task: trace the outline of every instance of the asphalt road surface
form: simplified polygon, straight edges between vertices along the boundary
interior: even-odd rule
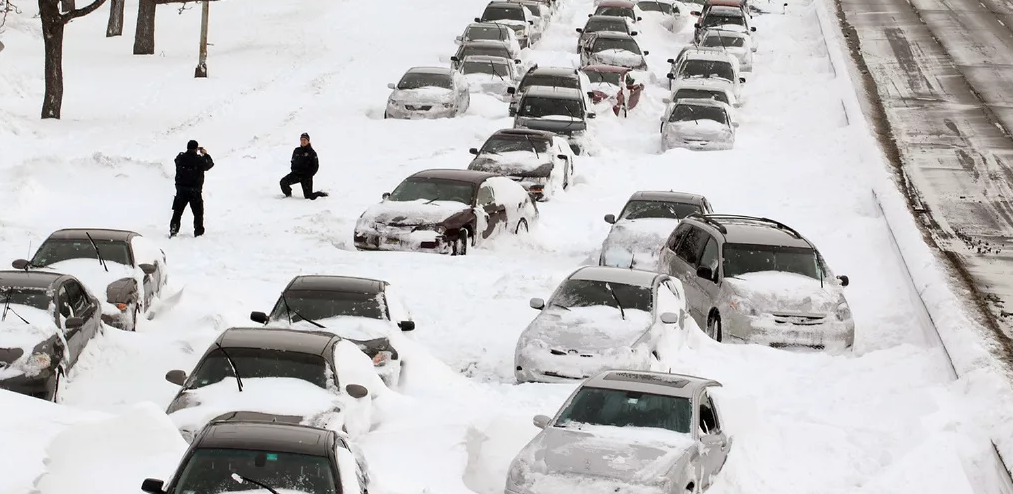
[[[999,0],[836,0],[849,43],[853,44],[857,33],[861,56],[873,80],[895,140],[908,191],[932,229],[937,245],[959,264],[994,317],[997,331],[1005,335],[1007,350],[1013,337],[1013,135],[1013,2]]]

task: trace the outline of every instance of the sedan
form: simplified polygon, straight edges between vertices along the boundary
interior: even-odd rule
[[[674,102],[667,114],[662,117],[662,149],[684,148],[694,150],[728,150],[734,147],[736,129],[739,124],[732,119],[733,110],[729,105],[712,99],[685,99]]]
[[[389,83],[388,88],[392,90],[387,102],[384,118],[410,119],[455,117],[466,112],[470,105],[470,91],[467,81],[460,72],[445,67],[414,67],[406,72],[398,83]]]
[[[608,235],[602,245],[599,265],[653,271],[658,270],[658,262],[661,247],[682,218],[694,213],[709,214],[713,212],[709,201],[701,195],[670,191],[638,191],[630,197],[618,216],[609,214],[603,219],[612,226]]]
[[[514,30],[509,27],[502,24],[490,22],[491,23],[471,23],[465,29],[462,35],[456,37],[455,43],[460,44],[476,41],[496,41],[502,43],[507,47],[510,60],[519,58],[521,49],[520,45]]]
[[[548,131],[525,129],[501,129],[488,138],[481,149],[472,148],[468,151],[475,156],[467,169],[504,174],[522,185],[535,201],[545,201],[558,191],[567,189],[572,180],[574,155],[567,141],[558,135]]]

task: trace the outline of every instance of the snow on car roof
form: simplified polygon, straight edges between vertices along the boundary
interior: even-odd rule
[[[114,229],[94,228],[69,228],[67,229],[61,229],[53,232],[48,238],[55,239],[87,239],[89,233],[95,240],[125,241],[140,234],[130,231]]]
[[[712,7],[708,13],[708,15],[714,14],[716,15],[738,17],[743,17],[744,15],[740,7],[727,6],[723,5],[716,5]]]
[[[692,398],[700,388],[711,386],[722,386],[719,382],[709,379],[689,375],[642,371],[618,370],[609,370],[590,378],[582,386],[589,387],[635,391],[687,398]]]
[[[540,86],[533,86],[525,91],[525,97],[529,96],[549,98],[574,99],[583,99],[583,94],[580,90],[572,88]]]
[[[586,71],[600,72],[609,73],[622,73],[627,72],[632,70],[631,68],[610,65],[600,64],[596,64],[594,65],[588,65],[581,68],[581,70]]]
[[[53,285],[56,280],[66,275],[61,273],[49,271],[4,270],[6,271],[0,271],[0,286],[9,287],[32,288],[47,288]]]
[[[597,31],[592,34],[600,38],[625,39],[636,39],[632,35],[625,33],[614,31]]]
[[[501,129],[496,131],[491,137],[499,135],[509,135],[522,136],[535,137],[547,139],[550,139],[557,134],[551,132],[542,130],[521,128],[517,129],[511,129]]]
[[[655,279],[663,274],[656,272],[602,266],[584,266],[573,272],[568,278],[574,280],[586,280],[618,283],[636,286],[648,287],[652,286]]]
[[[649,201],[678,202],[692,204],[700,204],[704,199],[704,195],[672,191],[638,191],[631,195],[628,201],[643,200]]]
[[[528,71],[529,74],[542,75],[549,75],[563,77],[570,77],[574,78],[578,77],[575,69],[571,67],[547,66],[537,66],[537,65]]]
[[[426,66],[424,67],[413,67],[409,69],[405,73],[415,73],[438,74],[449,75],[452,73],[452,69],[445,67],[436,67]]]
[[[383,292],[383,281],[375,279],[348,276],[326,275],[301,275],[293,278],[285,289],[286,293],[291,290],[310,290],[333,291],[363,293],[372,294]]]
[[[329,450],[333,448],[333,432],[326,429],[292,424],[256,422],[225,421],[211,424],[208,431],[197,444],[197,448],[240,449],[246,449],[260,451],[293,453],[320,456],[327,456]]]

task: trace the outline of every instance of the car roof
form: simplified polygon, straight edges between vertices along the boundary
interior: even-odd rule
[[[635,5],[633,2],[626,0],[605,0],[597,4],[597,8],[603,7],[632,7]]]
[[[519,8],[523,9],[523,5],[517,3],[500,0],[494,0],[487,4],[486,8],[491,7],[506,7]]]
[[[524,136],[542,138],[552,140],[557,134],[548,131],[531,129],[514,129],[502,129],[498,130],[490,137],[498,135],[505,135]]]
[[[588,70],[596,72],[617,73],[623,73],[632,70],[631,68],[610,65],[600,64],[596,64],[594,65],[588,65],[581,68],[581,70]]]
[[[247,327],[235,327],[225,330],[215,341],[225,348],[251,348],[275,350],[318,355],[323,355],[332,341],[341,339],[336,335],[327,333],[287,329],[259,327],[255,328]]]
[[[301,275],[293,278],[285,289],[286,292],[296,290],[311,290],[345,292],[372,294],[384,292],[384,282],[376,279],[349,276],[329,275]]]
[[[449,75],[452,73],[452,69],[445,67],[422,66],[418,67],[413,67],[407,70],[406,73],[419,73],[432,74]]]
[[[590,378],[583,383],[580,387],[591,387],[650,393],[692,399],[701,388],[722,385],[717,381],[696,376],[680,374],[644,371],[622,370],[608,370]]]
[[[537,86],[533,86],[526,90],[524,96],[526,97],[530,96],[551,98],[574,99],[582,99],[583,94],[579,89],[560,87]]]
[[[719,230],[724,229],[722,233],[726,242],[730,243],[783,246],[792,247],[811,248],[808,240],[796,231],[785,225],[770,219],[754,217],[719,214],[702,215],[694,214],[683,219],[697,222]]]
[[[417,178],[469,182],[478,184],[491,177],[500,176],[500,174],[462,169],[427,169],[415,173],[406,178]]]
[[[293,424],[252,421],[222,421],[209,424],[206,433],[201,436],[195,448],[234,449],[243,449],[259,451],[302,454],[318,456],[329,456],[329,452],[334,446],[334,432],[326,429]]]
[[[466,31],[468,29],[480,27],[481,28],[495,28],[498,30],[510,30],[510,28],[502,24],[494,22],[472,22],[466,27]]]
[[[47,288],[51,286],[58,280],[66,275],[58,272],[48,271],[2,270],[0,273],[0,286],[24,288]]]
[[[615,31],[597,31],[592,34],[599,38],[627,39],[635,40],[635,37],[629,34],[621,32]]]
[[[137,233],[132,231],[114,229],[94,228],[68,228],[55,231],[46,239],[72,239],[74,240],[87,239],[89,233],[94,240],[117,241],[127,241],[136,236],[141,236]]]
[[[568,278],[574,280],[585,280],[610,282],[638,286],[649,287],[653,285],[654,280],[663,274],[656,272],[604,266],[583,266],[572,273]]]
[[[512,61],[504,57],[495,56],[487,55],[469,55],[464,57],[464,61],[470,61],[479,62],[511,64]]]
[[[529,70],[529,72],[525,75],[545,75],[561,77],[570,77],[575,78],[579,77],[577,74],[577,69],[570,67],[548,66],[536,66]]]
[[[681,98],[675,101],[675,105],[700,106],[715,107],[723,109],[727,109],[728,105],[722,102],[708,98]]]
[[[734,6],[716,5],[709,10],[708,15],[715,14],[727,16],[744,17],[744,13],[742,11],[740,7]]]
[[[628,23],[629,18],[625,16],[603,15],[594,15],[588,18],[588,22],[592,19],[601,19],[610,20],[616,22],[621,22]]]
[[[729,6],[734,7],[741,8],[742,4],[743,4],[743,0],[706,0],[706,4],[714,6]]]
[[[463,47],[467,46],[490,47],[501,47],[507,49],[503,41],[491,40],[472,40],[464,42],[461,46]],[[452,70],[450,69],[446,69],[447,71]]]
[[[627,201],[649,201],[674,202],[692,204],[701,204],[705,198],[703,195],[672,191],[648,191],[644,190],[633,193]]]

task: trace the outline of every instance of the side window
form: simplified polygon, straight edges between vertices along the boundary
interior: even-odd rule
[[[687,224],[681,224],[673,231],[666,243],[667,246],[670,250],[675,251],[680,242],[685,238],[689,231],[691,227]]]
[[[684,299],[683,289],[681,287],[681,283],[674,279],[670,279],[664,282],[664,286],[668,289],[674,297],[680,301]]]
[[[700,422],[699,426],[704,434],[713,434],[720,431],[720,424],[718,423],[717,416],[714,405],[710,398],[709,394],[705,391],[702,396],[700,408]]]
[[[476,203],[480,206],[491,204],[493,203],[495,199],[493,191],[491,185],[487,184],[483,184],[479,189],[477,194],[477,198]]]
[[[696,266],[699,259],[699,255],[704,245],[709,236],[704,232],[698,228],[694,227],[690,227],[690,231],[687,233],[686,237],[678,246],[675,252],[677,256],[681,258],[691,266]]]
[[[65,284],[59,288],[57,294],[58,302],[57,307],[60,315],[64,319],[73,317],[73,313],[69,302],[70,298]]]
[[[80,315],[84,313],[91,304],[82,287],[77,282],[70,281],[65,284],[66,290],[69,297],[68,302],[72,308],[75,315]]]
[[[717,243],[714,238],[708,235],[708,239],[701,255],[698,266],[705,266],[711,268],[713,275],[712,280],[716,279],[717,269],[719,264],[718,261],[718,254]]]

